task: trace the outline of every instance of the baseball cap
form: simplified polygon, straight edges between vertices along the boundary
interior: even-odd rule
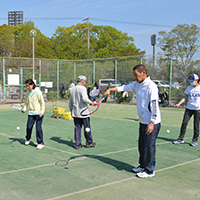
[[[74,81],[70,80],[70,84],[71,83]]]
[[[86,77],[82,75],[80,75],[79,77],[78,75],[77,82],[86,81]]]
[[[189,82],[193,82],[194,80],[198,80],[199,78],[200,77],[196,74],[192,74],[192,76],[191,74],[188,80]]]

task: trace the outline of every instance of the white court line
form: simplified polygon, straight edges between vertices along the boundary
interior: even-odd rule
[[[79,156],[79,154],[74,153],[66,151],[52,147],[44,145],[46,146],[44,147],[54,150],[59,151],[65,153],[71,154],[72,155]],[[0,133],[0,135],[2,135],[6,137],[16,138],[17,137],[11,136],[6,134]],[[38,144],[36,143],[32,142],[36,145]]]
[[[55,163],[49,163],[51,164],[46,164],[32,167],[20,169],[3,172],[0,172],[0,175],[12,173],[24,171],[34,169],[40,168],[48,166],[55,165]]]
[[[113,182],[105,184],[90,188],[83,190],[78,191],[71,193],[67,194],[52,198],[46,200],[53,200],[65,197],[75,195],[73,194],[78,194],[89,191],[100,188],[112,185],[126,181],[136,178],[136,176],[128,178]],[[159,172],[174,168],[179,167],[177,166],[182,166],[188,164],[198,161],[200,161],[200,158],[197,159],[189,161],[183,163],[168,167],[158,170],[157,170],[154,172]]]
[[[125,121],[130,122],[139,123],[139,121],[134,121],[136,120],[129,118],[131,119],[118,119],[106,117],[95,116],[91,116],[95,118],[100,118],[114,120]],[[176,126],[170,125],[164,124],[162,122],[161,127],[164,126],[168,126],[176,128],[180,128],[180,124],[179,126]],[[193,127],[189,128],[191,127],[187,127],[187,129],[189,129],[193,130]]]
[[[66,151],[51,147],[47,146],[44,147],[48,148],[58,151],[65,153],[71,154],[78,157],[81,157],[73,160],[69,160],[69,162],[73,162],[81,160],[88,158],[94,158],[99,156],[103,156],[113,154],[119,153],[127,151],[135,150],[139,148],[137,147],[131,148],[117,151],[105,153],[103,154],[87,156],[82,155],[73,153]],[[0,172],[0,175],[5,174],[13,173],[23,171],[34,169],[40,168],[43,167],[55,165],[55,163],[48,163],[50,164],[40,165],[36,166],[22,169],[13,170],[4,172]],[[171,141],[164,141],[166,142],[156,143],[156,147],[158,145],[171,143]],[[14,136],[10,136],[6,134],[0,133],[0,135],[2,135],[8,137],[12,137]],[[189,138],[184,138],[187,139]]]

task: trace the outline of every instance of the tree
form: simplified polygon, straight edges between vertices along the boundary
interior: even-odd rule
[[[44,57],[42,56],[41,55],[41,51],[45,51],[46,50],[46,46],[44,44],[44,39],[46,43],[46,37],[43,35],[41,33],[39,29],[35,28],[34,22],[30,21],[28,21],[23,24],[13,27],[14,31],[14,44],[15,46],[14,51],[12,56],[15,57],[32,57],[32,36],[30,35],[30,31],[33,29],[35,29],[37,33],[37,34],[34,39],[35,51],[35,56],[38,57]]]
[[[140,49],[137,49],[134,43],[134,41],[133,37],[129,37],[127,33],[123,33],[115,28],[110,26],[98,26],[94,25],[96,26],[92,26],[91,31],[92,31],[91,35],[91,53],[93,57],[102,57],[100,58],[107,57],[125,56],[129,56],[143,54],[146,52],[140,52]]]
[[[103,58],[107,57],[126,56],[142,54],[146,52],[140,52],[140,49],[136,48],[133,37],[128,37],[127,33],[123,33],[119,31],[113,27],[109,26],[97,26],[90,23],[90,43],[89,58]],[[53,44],[53,49],[55,50],[55,54],[56,58],[69,59],[84,59],[88,58],[87,56],[88,52],[87,43],[87,23],[80,24],[80,23],[75,26],[69,27],[58,27],[55,33],[52,38]]]
[[[59,27],[57,28],[55,33],[51,39],[52,41],[52,47],[54,50],[55,54],[55,58],[60,59],[68,59],[72,60],[81,59],[85,59],[87,54],[87,44],[84,39],[85,31],[86,31],[85,26],[84,24],[80,24],[80,23],[75,26],[69,27]]]
[[[9,26],[5,24],[1,26],[0,27],[0,56],[4,56],[8,57],[12,55],[13,49],[14,48],[13,39],[14,34],[12,33],[14,32],[12,28]]]
[[[160,31],[159,33],[160,37],[158,38],[159,44],[160,47],[162,51],[167,54],[172,54],[174,55],[176,59],[176,63],[173,64],[173,68],[180,74],[181,78],[183,78],[185,85],[188,78],[188,74],[191,68],[192,68],[191,65],[192,59],[195,53],[198,49],[199,48],[199,44],[200,28],[193,24],[190,25],[186,24],[181,25],[179,24],[169,32],[164,31]]]
[[[35,58],[43,58],[64,59],[73,60],[88,59],[88,48],[87,44],[88,34],[88,30],[87,23],[80,23],[76,25],[69,27],[58,27],[55,32],[51,38],[45,36],[34,26],[34,22],[30,21],[26,21],[25,23],[14,27],[11,27],[6,25],[0,26],[0,56],[25,57],[32,57],[32,38],[30,34],[31,29],[35,29],[37,31],[37,35],[35,37]],[[133,37],[129,37],[127,33],[123,33],[119,31],[113,27],[109,26],[97,26],[90,23],[90,41],[89,58],[101,58],[123,56],[130,56],[142,54],[146,53],[136,48]]]

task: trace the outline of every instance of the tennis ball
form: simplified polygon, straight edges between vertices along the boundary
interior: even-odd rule
[[[84,129],[86,130],[84,131],[89,132],[90,130],[90,128],[88,127]]]
[[[168,133],[170,133],[170,130],[165,131]]]
[[[20,127],[18,125],[17,130],[20,130]]]

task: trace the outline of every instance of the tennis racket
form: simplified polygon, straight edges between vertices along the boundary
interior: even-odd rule
[[[67,165],[68,165],[68,164],[70,160],[70,159],[67,160],[59,161],[55,163],[56,166],[63,167]]]
[[[23,105],[19,104],[12,104],[11,107],[15,109],[21,110],[25,107]]]
[[[175,105],[167,105],[167,107],[173,107],[177,108],[177,106]]]
[[[94,100],[96,96],[97,97],[99,95],[100,91],[99,89],[95,89],[93,90],[89,93],[89,97],[90,96],[92,100]]]
[[[67,165],[68,165],[68,163],[77,157],[83,157],[81,156],[73,156],[71,157],[67,160],[65,160],[59,161],[55,163],[56,166],[63,167]]]
[[[87,107],[83,109],[80,113],[81,116],[88,116],[92,114],[97,111],[100,105],[100,103],[109,95],[107,95],[105,96],[97,102],[92,105]]]

